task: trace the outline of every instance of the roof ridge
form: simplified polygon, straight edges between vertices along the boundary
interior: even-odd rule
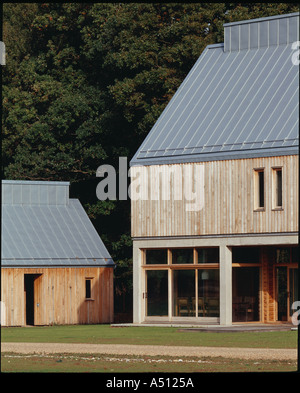
[[[233,26],[234,25],[247,24],[261,22],[278,19],[291,18],[289,17],[299,16],[300,13],[298,12],[293,12],[295,13],[283,14],[282,14],[270,16],[245,20],[230,22],[223,24],[223,27]]]

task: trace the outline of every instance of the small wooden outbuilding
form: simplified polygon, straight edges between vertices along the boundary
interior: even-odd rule
[[[113,321],[113,274],[114,262],[79,201],[69,198],[69,182],[21,181],[4,180],[2,184],[2,241],[1,286],[2,326],[81,324],[109,323]]]

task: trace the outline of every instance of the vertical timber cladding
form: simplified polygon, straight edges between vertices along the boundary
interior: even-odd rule
[[[274,255],[271,250],[265,247],[262,247],[261,257],[262,267],[262,275],[261,292],[262,296],[261,303],[262,310],[261,314],[262,322],[266,323],[269,322],[276,322],[276,296],[274,262]]]
[[[190,163],[166,165],[131,166],[132,180],[138,177],[142,179],[144,190],[148,190],[147,198],[131,198],[132,214],[132,237],[179,236],[188,236],[218,234],[222,235],[254,233],[265,233],[294,232],[298,231],[298,155],[213,161],[198,163]],[[200,200],[200,209],[195,211],[186,211],[186,201],[172,199],[181,186],[180,192],[184,195],[184,188],[187,183],[187,176],[184,176],[184,168],[192,167],[192,186],[195,187],[196,167],[203,164],[204,184],[204,200]],[[265,168],[265,209],[261,211],[254,211],[254,179],[253,172],[255,168]],[[282,196],[283,204],[282,209],[272,209],[272,167],[282,167]],[[178,168],[175,176],[182,174],[179,182],[171,176],[163,178],[163,173]],[[168,195],[170,191],[170,200],[162,200],[162,194]],[[150,198],[153,191],[155,198]],[[160,183],[156,182],[160,176]]]
[[[26,323],[26,301],[24,283],[24,275],[27,274],[34,276],[34,325],[68,324],[107,323],[113,322],[113,268],[104,267],[82,268],[1,268],[1,300],[5,303],[6,313],[6,326],[24,326]],[[86,277],[92,278],[92,295],[89,300],[85,299],[85,281]]]

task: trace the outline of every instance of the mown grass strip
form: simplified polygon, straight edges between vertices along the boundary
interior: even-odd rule
[[[80,343],[103,344],[123,344],[146,345],[197,346],[257,348],[297,348],[297,339],[298,335],[296,331],[248,332],[227,332],[223,333],[207,332],[198,332],[184,331],[174,327],[124,327],[120,328],[107,325],[74,325],[70,326],[25,327],[7,328],[1,328],[1,338],[2,342],[33,342]]]

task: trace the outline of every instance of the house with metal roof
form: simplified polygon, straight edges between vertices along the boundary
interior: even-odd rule
[[[134,283],[134,323],[158,322],[211,323],[227,325],[237,322],[288,322],[292,320],[293,305],[298,295],[298,211],[299,87],[299,60],[297,56],[299,45],[299,14],[295,13],[224,24],[224,44],[209,45],[203,52],[157,121],[132,159],[130,171],[133,182],[131,194]]]
[[[8,326],[70,324],[108,323],[113,321],[113,274],[114,262],[78,199],[69,199],[69,183],[48,181],[24,181],[2,180],[2,225],[1,248],[1,302],[7,313],[0,324]]]

